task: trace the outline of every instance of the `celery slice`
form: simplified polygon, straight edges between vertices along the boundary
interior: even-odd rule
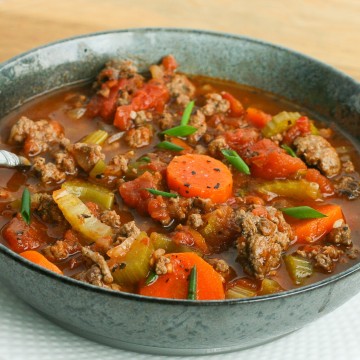
[[[111,227],[103,223],[94,216],[86,205],[75,195],[66,189],[62,188],[53,192],[53,198],[66,219],[74,229],[84,236],[90,242],[100,242],[100,240],[106,237],[112,236],[112,231]]]
[[[196,249],[186,245],[182,244],[176,244],[171,238],[164,234],[155,232],[150,233],[150,238],[155,250],[160,248],[165,249],[166,253],[187,252],[193,252],[199,255],[199,256],[203,256],[200,251]]]
[[[261,287],[261,288],[258,294],[259,295],[264,295],[281,292],[282,291],[284,290],[276,280],[265,278],[262,280]]]
[[[302,285],[306,279],[306,278],[310,277],[313,273],[313,267],[311,261],[299,256],[291,255],[287,255],[283,257],[288,272],[291,278],[296,285]]]
[[[113,273],[114,281],[121,285],[129,286],[137,284],[140,280],[144,279],[148,276],[150,269],[150,259],[153,252],[154,248],[152,243],[145,232],[141,232],[138,236],[134,241],[130,248],[124,257],[120,258],[119,261],[122,265],[117,268]]]
[[[289,112],[283,111],[274,116],[271,121],[268,122],[262,130],[262,132],[263,136],[269,138],[275,135],[283,132],[287,130],[292,126],[295,124],[296,120],[300,118],[301,114],[297,112]]]
[[[90,144],[102,145],[109,136],[109,135],[106,131],[102,130],[97,130],[93,132],[84,137],[81,142],[83,143]]]
[[[89,175],[91,178],[95,178],[99,175],[103,174],[106,167],[106,164],[101,158],[95,165],[91,171],[90,171]]]
[[[62,184],[62,188],[67,190],[68,192],[73,194],[81,199],[81,200],[94,202],[104,208],[109,210],[113,207],[114,199],[114,193],[107,189],[101,186],[83,181],[79,180],[72,180],[66,182]]]
[[[235,285],[226,291],[225,295],[226,299],[235,299],[244,298],[253,297],[257,295],[256,291],[253,290],[248,288],[237,285]]]
[[[266,182],[261,184],[257,187],[257,191],[266,194],[274,194],[278,196],[283,196],[298,200],[305,200],[314,199],[312,200],[320,199],[322,196],[317,183],[313,182],[309,182],[303,179],[299,180],[275,180],[270,182]]]

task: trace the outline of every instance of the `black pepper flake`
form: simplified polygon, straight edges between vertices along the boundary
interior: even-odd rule
[[[205,186],[209,189],[212,187],[210,186]]]
[[[102,179],[104,175],[102,174],[97,174],[94,176],[98,179]]]
[[[80,215],[84,218],[89,218],[92,216],[87,214],[86,214],[82,214]]]
[[[211,160],[206,160],[207,163],[211,163]]]
[[[214,187],[214,189],[219,189],[220,185],[220,183],[217,183]]]
[[[169,278],[168,277],[165,281],[167,284],[170,279],[171,278]]]
[[[189,188],[190,186],[190,184],[188,183],[184,183],[184,186]]]
[[[184,191],[188,194],[189,194],[189,191],[188,190]]]
[[[126,267],[126,263],[123,262],[119,264],[119,268],[122,269],[124,269]]]
[[[218,168],[214,168],[213,170],[218,172],[222,171]]]
[[[196,174],[196,171],[192,170],[194,171],[191,171],[191,174],[194,175]]]

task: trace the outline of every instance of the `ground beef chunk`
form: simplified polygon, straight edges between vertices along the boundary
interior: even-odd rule
[[[57,168],[61,171],[65,172],[68,175],[76,175],[78,170],[76,164],[74,157],[67,152],[59,152],[55,154],[54,155],[55,163]]]
[[[230,108],[230,104],[228,100],[224,99],[220,94],[214,93],[209,94],[205,95],[206,99],[206,103],[202,108],[202,112],[207,116],[211,116],[217,113],[226,113],[229,109]]]
[[[102,279],[106,284],[109,284],[113,282],[113,278],[110,270],[103,256],[99,253],[91,250],[87,247],[82,247],[81,251],[82,251],[83,256],[84,256],[90,259],[99,267],[101,271]]]
[[[197,130],[196,132],[188,136],[189,143],[196,144],[206,132],[207,131],[207,127],[206,123],[205,116],[200,110],[197,110],[195,114],[191,116],[188,125],[195,127]]]
[[[126,240],[128,240],[130,244],[129,238],[130,239],[134,240],[139,235],[141,231],[136,225],[134,221],[129,221],[131,222],[126,223],[120,227],[116,241],[116,245],[122,243]]]
[[[106,224],[115,229],[120,228],[121,224],[121,220],[119,215],[113,210],[106,210],[100,214],[100,221]]]
[[[166,111],[164,111],[160,116],[158,123],[161,130],[165,130],[174,127],[175,123],[175,121],[174,116],[170,113]]]
[[[352,176],[344,176],[339,179],[335,185],[335,189],[338,194],[346,197],[350,200],[357,199],[360,195],[360,182]]]
[[[240,210],[237,211],[235,220],[241,229],[241,236],[237,239],[238,259],[242,264],[245,271],[259,279],[262,279],[268,275],[272,274],[279,265],[282,252],[287,249],[293,236],[291,228],[285,221],[281,212],[272,207],[264,207],[266,216],[262,216],[256,215],[258,206],[251,206],[250,211]]]
[[[65,240],[60,240],[56,241],[53,245],[46,247],[43,251],[44,255],[52,262],[61,261],[66,259],[70,256],[76,253],[81,251],[81,246],[77,241],[73,241],[68,239],[63,239]]]
[[[96,80],[95,87],[100,87],[105,82],[109,80],[117,80],[121,78],[130,78],[136,75],[138,70],[136,66],[132,61],[128,60],[109,60],[105,65],[105,66],[98,75]]]
[[[332,229],[330,233],[327,236],[327,241],[332,243],[336,245],[341,245],[350,246],[352,245],[351,232],[349,225],[345,224],[343,224],[340,226]]]
[[[121,290],[121,287],[114,283],[107,283],[104,281],[104,277],[100,268],[97,264],[94,264],[87,270],[79,273],[74,276],[75,279],[84,282],[100,287],[102,287],[114,290]]]
[[[296,148],[296,154],[304,158],[306,162],[309,166],[315,166],[325,175],[329,177],[336,175],[340,172],[341,166],[340,160],[338,155],[336,151],[330,144],[327,140],[320,136],[316,135],[309,134],[304,136],[297,137],[294,141],[294,145]]]
[[[218,159],[223,157],[222,153],[221,152],[222,149],[228,149],[229,147],[224,137],[223,136],[219,136],[217,137],[209,143],[208,147],[208,151],[210,155]]]
[[[194,95],[195,93],[195,87],[188,78],[184,75],[179,74],[175,74],[167,85],[170,95],[171,96],[176,98],[176,102],[181,105],[187,105],[187,104]]]
[[[189,215],[187,221],[187,225],[188,225],[193,228],[197,229],[197,228],[202,226],[204,223],[200,214],[194,213]]]
[[[142,111],[134,112],[136,111],[131,111],[130,113],[130,117],[133,121],[136,127],[138,127],[144,125],[148,122],[151,122],[152,120],[152,114],[149,112]]]
[[[128,164],[131,159],[134,155],[134,151],[130,151],[125,154],[120,154],[116,155],[111,159],[104,172],[107,175],[115,176],[119,177],[121,176],[128,171]]]
[[[315,245],[306,245],[306,246],[299,248],[296,253],[301,256],[309,259],[313,259],[315,267],[322,270],[326,272],[331,272],[335,269],[335,264],[339,259],[344,252],[336,247],[332,245],[327,246]]]
[[[92,169],[99,160],[104,160],[106,156],[102,153],[102,149],[100,145],[81,143],[79,142],[68,146],[67,149],[74,158],[77,164],[84,170],[88,172]]]
[[[155,250],[152,255],[152,257],[150,261],[150,265],[154,268],[155,273],[158,275],[164,275],[172,271],[172,265],[169,258],[165,256],[165,250],[160,248],[160,249]]]
[[[51,195],[44,193],[36,193],[31,196],[31,207],[34,212],[45,222],[50,223],[61,223],[65,221],[65,219],[57,204],[56,204]]]
[[[211,265],[212,265],[215,270],[221,274],[225,274],[229,272],[230,268],[230,267],[226,262],[225,260],[216,258],[210,258],[206,260]]]
[[[192,206],[193,200],[194,199],[188,198],[176,197],[178,198],[167,198],[167,205],[168,211],[170,218],[179,221],[183,220],[187,217],[188,213]]]
[[[24,144],[24,152],[29,156],[35,156],[48,150],[50,146],[53,146],[60,143],[60,142],[64,137],[64,132],[62,127],[58,122],[51,120],[44,120],[34,121],[24,116],[23,116],[13,126],[10,132],[9,143],[12,144]]]
[[[354,165],[351,160],[347,160],[342,163],[342,168],[345,173],[351,173],[355,172],[355,168]]]
[[[39,157],[34,158],[33,169],[36,172],[40,174],[41,180],[43,183],[48,184],[53,183],[58,184],[62,182],[66,179],[66,175],[65,172],[59,170],[56,166],[56,165],[50,162],[46,163],[45,158]]]
[[[134,148],[140,148],[149,145],[153,136],[153,131],[152,127],[148,126],[141,126],[137,128],[133,128],[127,131],[124,138],[125,142],[131,147]]]

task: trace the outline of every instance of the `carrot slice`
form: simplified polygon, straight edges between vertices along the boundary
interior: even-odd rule
[[[213,268],[213,267],[200,257],[194,253],[189,252],[187,253],[174,253],[165,255],[170,259],[172,267],[172,271],[164,275],[160,275],[155,282],[149,285],[140,285],[139,294],[149,296],[165,298],[182,299],[186,299],[188,294],[189,276],[192,268],[196,265],[197,271],[197,283],[196,300],[220,300],[225,298],[222,278]]]
[[[333,228],[334,223],[338,220],[345,220],[340,206],[333,204],[325,204],[327,205],[315,206],[311,206],[316,210],[328,216],[327,217],[321,218],[312,219],[304,220],[295,219],[285,215],[287,221],[291,226],[293,230],[298,243],[306,243],[313,242],[319,239],[323,236],[330,232]]]
[[[36,264],[56,273],[62,275],[63,273],[56,265],[47,260],[45,256],[38,252],[33,250],[28,250],[30,251],[25,251],[19,254],[19,255]]]
[[[222,203],[229,199],[232,193],[232,189],[233,181],[231,172],[222,162],[206,155],[194,154],[188,154],[176,157],[170,162],[167,170],[167,181],[169,188],[177,192],[184,197],[195,197],[208,198],[217,203]]]

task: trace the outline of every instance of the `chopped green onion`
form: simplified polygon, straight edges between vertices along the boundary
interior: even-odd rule
[[[157,144],[158,149],[159,148],[174,151],[180,151],[184,150],[184,148],[171,142],[167,141],[163,141]]]
[[[221,151],[225,158],[239,171],[244,173],[248,175],[250,175],[250,170],[248,166],[240,156],[233,150],[225,149],[221,150]]]
[[[138,160],[140,161],[150,163],[151,161],[151,159],[149,157],[145,156],[142,157]]]
[[[28,188],[24,188],[21,201],[21,210],[20,212],[22,217],[27,224],[30,224],[31,212],[31,197]]]
[[[196,102],[192,101],[188,103],[183,113],[182,118],[180,124],[181,126],[187,125],[190,119],[191,113],[193,109],[195,103]]]
[[[190,300],[197,300],[197,271],[196,266],[195,264],[191,271],[190,275],[188,291],[188,297],[186,297]]]
[[[308,206],[298,206],[300,207],[285,208],[279,209],[285,214],[295,218],[302,219],[306,219],[323,218],[328,216]]]
[[[196,132],[198,130],[195,127],[187,125],[181,125],[169,129],[162,132],[162,134],[172,136],[184,137],[192,134]]]
[[[147,286],[150,285],[156,281],[158,277],[158,276],[154,271],[150,271],[150,272],[145,282],[146,287]]]
[[[292,149],[288,146],[284,144],[280,146],[291,156],[295,158],[297,157],[297,156],[293,150],[294,149]]]
[[[144,188],[152,194],[155,195],[160,195],[165,197],[174,198],[178,197],[178,194],[166,192],[150,188]]]

